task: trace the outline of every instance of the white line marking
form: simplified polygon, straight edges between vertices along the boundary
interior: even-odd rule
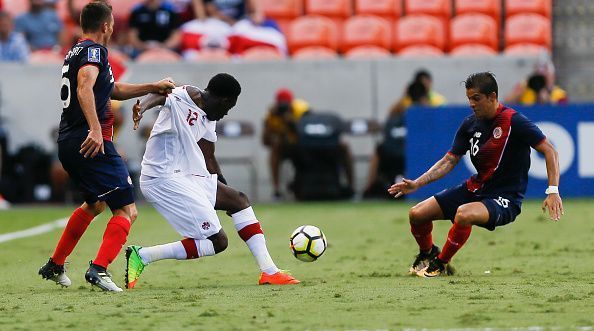
[[[62,218],[42,225],[31,228],[25,230],[2,234],[0,234],[0,243],[2,243],[17,239],[38,235],[46,233],[60,228],[64,228],[67,224],[68,218]]]

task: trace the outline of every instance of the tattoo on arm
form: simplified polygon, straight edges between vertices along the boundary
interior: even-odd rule
[[[434,164],[429,170],[419,177],[416,181],[422,186],[435,181],[443,177],[448,173],[456,166],[459,161],[461,157],[448,153],[444,157]]]

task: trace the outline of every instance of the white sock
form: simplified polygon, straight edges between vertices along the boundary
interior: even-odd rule
[[[148,264],[152,262],[164,259],[170,259],[185,260],[187,256],[185,249],[181,241],[165,244],[148,247],[143,247],[139,250],[139,254],[141,258],[143,263]]]
[[[139,254],[143,263],[148,264],[159,260],[166,259],[186,260],[188,258],[186,250],[181,241],[148,247],[143,247],[139,250]],[[215,255],[214,247],[211,241],[207,239],[203,240],[194,240],[199,257]]]
[[[279,271],[271,257],[268,251],[265,238],[262,233],[257,233],[246,240],[247,245],[255,259],[261,271],[270,275]],[[231,215],[233,221],[236,229],[238,232],[247,226],[252,224],[259,223],[251,206],[245,209]]]

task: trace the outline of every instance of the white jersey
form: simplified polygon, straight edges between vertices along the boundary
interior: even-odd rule
[[[156,177],[169,177],[191,175],[210,176],[202,152],[196,143],[203,138],[212,142],[216,142],[217,136],[215,131],[216,121],[211,121],[206,118],[206,113],[196,105],[186,91],[186,85],[174,89],[168,96],[165,103],[161,108],[157,119],[153,127],[148,140],[142,162],[141,175]]]

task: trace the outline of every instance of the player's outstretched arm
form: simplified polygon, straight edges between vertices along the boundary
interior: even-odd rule
[[[205,139],[201,139],[198,143],[198,145],[202,152],[204,156],[207,169],[211,174],[217,174],[219,181],[225,184],[228,184],[223,176],[221,169],[215,156],[215,146],[214,142],[209,141]]]
[[[158,94],[151,93],[141,101],[137,99],[137,100],[133,107],[133,117],[134,125],[133,129],[135,130],[139,127],[139,123],[143,116],[144,112],[155,107],[160,105],[164,105],[166,100],[166,96]]]
[[[544,155],[546,163],[547,172],[549,187],[547,191],[547,196],[542,205],[543,212],[548,212],[550,219],[557,222],[564,213],[562,202],[558,189],[560,174],[558,160],[558,153],[550,142],[546,139],[534,148],[539,152]]]
[[[172,78],[168,77],[154,83],[135,84],[116,82],[115,85],[113,92],[112,90],[111,98],[117,100],[126,100],[137,97],[143,96],[150,93],[155,93],[165,95],[169,94],[176,87],[175,83]]]
[[[437,162],[426,172],[415,180],[403,179],[402,182],[393,184],[388,190],[388,193],[397,198],[405,194],[411,193],[415,191],[419,188],[425,185],[441,178],[451,171],[458,163],[461,157],[450,153],[447,153],[444,157]]]

